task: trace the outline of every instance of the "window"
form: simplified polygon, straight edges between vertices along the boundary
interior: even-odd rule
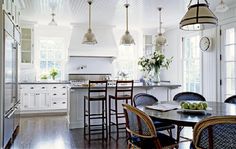
[[[50,37],[52,38],[47,38],[41,37],[39,40],[39,63],[38,73],[39,79],[42,74],[46,74],[49,75],[49,73],[52,68],[56,68],[58,70],[58,74],[56,77],[57,80],[63,80],[64,78],[64,72],[66,61],[66,54],[64,38],[56,38]]]
[[[235,41],[236,33],[236,29],[235,24],[230,24],[223,26],[222,34],[223,39],[221,52],[222,56],[221,64],[222,68],[221,74],[222,88],[222,97],[223,101],[227,98],[231,96],[236,94],[236,54],[235,50],[236,40]]]
[[[137,79],[138,75],[137,77],[137,53],[139,52],[135,51],[135,45],[128,46],[120,45],[118,50],[118,54],[117,58],[114,63],[115,67],[113,68],[115,68],[114,73],[115,71],[115,76],[119,77],[119,79],[123,79],[121,75],[123,74],[121,73],[127,74],[126,79]]]
[[[188,91],[201,93],[201,52],[199,46],[200,36],[196,35],[195,36],[191,36],[183,38],[183,87],[184,91]]]

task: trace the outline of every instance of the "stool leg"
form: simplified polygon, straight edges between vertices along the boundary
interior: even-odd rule
[[[104,140],[104,100],[102,100],[102,140]]]
[[[86,138],[86,99],[84,97],[84,138]]]
[[[118,104],[116,98],[115,100],[115,109],[116,123],[116,127],[117,139],[119,138],[119,133],[118,120],[118,107],[117,109]]]
[[[109,137],[111,137],[111,98],[109,96],[109,107],[108,111],[109,121]]]
[[[90,100],[88,98],[88,129],[89,141],[89,143],[91,138],[90,129]]]
[[[104,109],[105,115],[105,121],[106,125],[105,123],[106,131],[106,140],[108,136],[108,135],[107,131],[108,132],[107,124],[108,126],[107,119],[107,98],[105,101],[105,111]]]

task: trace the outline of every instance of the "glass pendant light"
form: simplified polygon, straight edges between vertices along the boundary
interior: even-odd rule
[[[223,13],[221,12],[225,12],[230,8],[223,2],[225,1],[221,0],[219,5],[216,7],[215,11],[218,12]]]
[[[129,45],[127,46],[134,44],[135,44],[133,37],[131,35],[128,30],[128,10],[129,4],[127,3],[124,5],[126,9],[126,29],[125,33],[121,38],[120,44],[123,45]]]
[[[47,25],[53,26],[57,26],[57,24],[54,18],[55,17],[55,13],[50,14],[52,15],[52,19],[50,23]]]
[[[94,34],[93,33],[91,27],[91,10],[92,0],[88,0],[89,8],[89,28],[87,32],[84,36],[83,41],[82,43],[85,44],[94,45],[92,44],[97,44],[97,41]]]
[[[185,30],[193,31],[202,30],[214,27],[218,24],[218,20],[217,18],[209,8],[209,2],[208,4],[207,0],[202,0],[204,2],[200,2],[201,0],[195,0],[198,1],[194,4],[192,4],[192,0],[191,0],[188,7],[188,10],[182,19],[180,23],[180,29]]]
[[[161,31],[162,27],[161,14],[161,12],[162,8],[160,7],[158,8],[159,14],[159,33],[156,39],[156,46],[164,46],[165,45],[167,41],[165,37],[163,35]]]

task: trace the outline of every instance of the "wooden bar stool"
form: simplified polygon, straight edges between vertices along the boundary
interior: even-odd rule
[[[89,81],[88,92],[88,96],[84,96],[84,138],[86,139],[87,134],[89,142],[91,139],[91,135],[94,134],[101,134],[102,132],[102,137],[103,141],[105,137],[106,140],[107,138],[107,94],[107,81]],[[93,112],[96,107],[98,107],[99,110],[100,108],[100,104],[98,103],[101,103],[101,110],[98,111],[102,111],[97,113]],[[95,103],[97,102],[98,106],[95,107],[96,106],[91,107],[92,102]],[[87,131],[88,129],[88,133]]]
[[[114,126],[116,127],[117,139],[119,138],[119,131],[120,129],[124,129],[125,131],[125,117],[124,112],[122,108],[122,104],[120,104],[120,108],[118,108],[118,101],[123,101],[123,103],[129,104],[133,105],[132,96],[133,98],[133,80],[129,81],[118,81],[116,82],[115,95],[109,95],[109,135],[111,138],[111,127]],[[124,122],[120,122],[120,121],[122,118]],[[113,103],[114,105],[111,104]]]

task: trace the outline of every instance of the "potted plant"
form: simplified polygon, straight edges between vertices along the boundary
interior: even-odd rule
[[[149,75],[152,70],[154,74],[154,78],[153,81],[156,82],[160,82],[160,70],[161,68],[165,68],[168,69],[170,64],[172,61],[173,57],[172,57],[169,59],[167,59],[160,51],[156,51],[151,55],[149,56],[151,57],[141,57],[138,62],[138,65],[140,65],[142,69],[142,71],[147,72]]]
[[[48,79],[48,75],[46,74],[41,74],[40,77],[40,79],[46,81]]]
[[[52,68],[50,71],[50,76],[51,76],[54,81],[55,79],[58,74],[58,70],[56,68]]]

